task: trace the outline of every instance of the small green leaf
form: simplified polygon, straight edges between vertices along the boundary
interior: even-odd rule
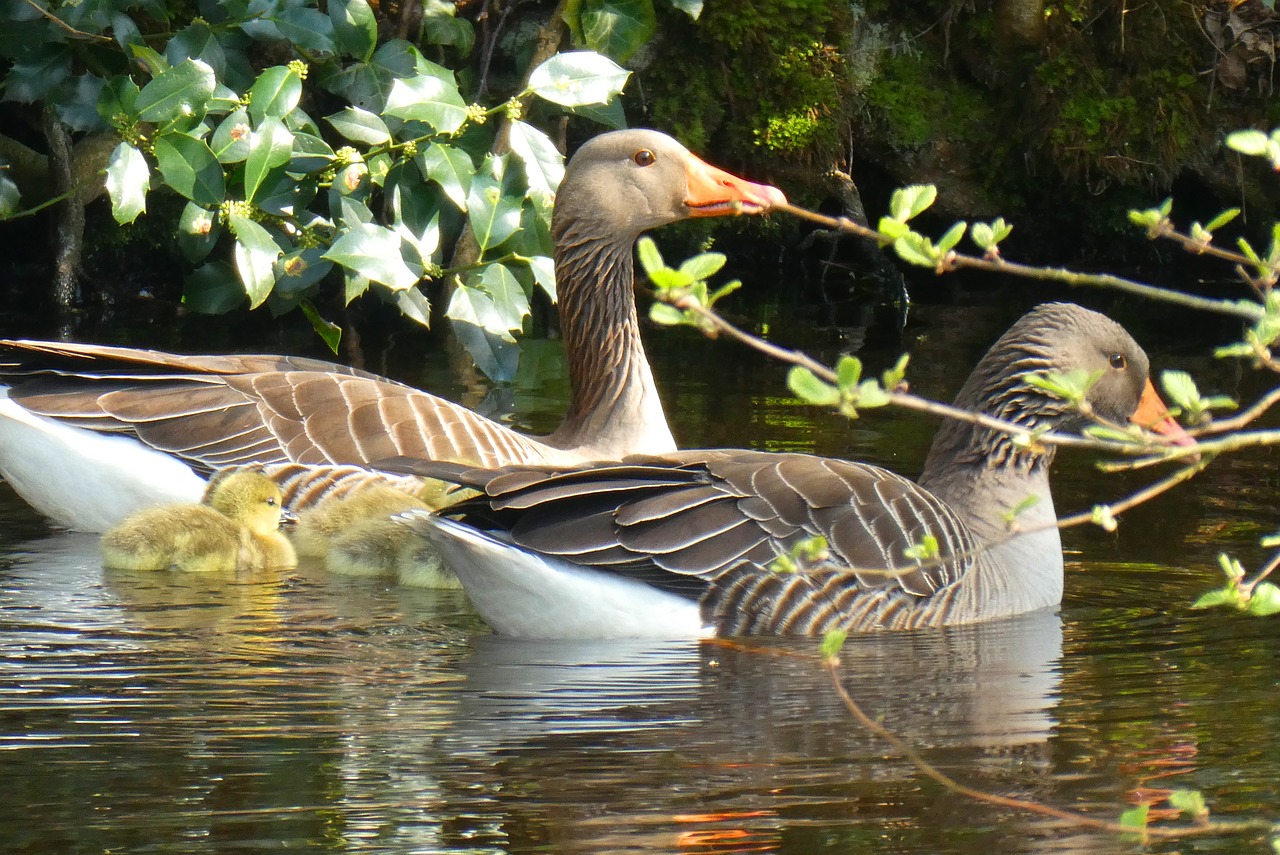
[[[403,315],[425,327],[429,329],[431,306],[429,299],[416,286],[396,293],[395,297],[397,305]]]
[[[446,310],[446,316],[452,320],[471,324],[482,329],[493,330],[504,330],[501,318],[490,296],[479,288],[459,283],[455,289],[449,306]]]
[[[333,54],[337,52],[334,40],[334,28],[331,20],[317,9],[306,6],[281,3],[272,20],[283,38],[298,50],[311,54]]]
[[[836,658],[841,650],[847,638],[847,632],[842,630],[833,630],[826,633],[823,638],[820,649],[821,656],[823,660],[830,660]]]
[[[1145,805],[1139,805],[1124,811],[1119,818],[1119,824],[1140,831],[1146,829],[1149,810],[1149,806]]]
[[[684,261],[678,270],[692,281],[709,279],[722,269],[727,260],[723,253],[709,252],[694,256]]]
[[[145,211],[150,178],[150,171],[145,158],[139,150],[127,143],[121,142],[113,151],[107,167],[105,185],[111,200],[113,216],[118,224],[132,223],[140,213]]]
[[[935,535],[926,534],[921,537],[920,541],[905,549],[904,556],[918,563],[922,563],[938,559],[941,555],[939,542]]]
[[[684,312],[667,303],[655,303],[650,306],[649,316],[652,321],[661,325],[672,326],[684,325],[689,321]]]
[[[511,122],[509,139],[512,152],[523,163],[530,192],[550,197],[554,194],[564,174],[564,159],[552,141],[540,130],[522,121]]]
[[[207,210],[193,202],[188,202],[179,220],[178,235],[179,245],[188,261],[195,262],[203,260],[213,248],[222,232],[222,226],[216,213]]]
[[[268,116],[251,136],[248,153],[245,162],[244,184],[246,201],[253,202],[260,188],[272,170],[285,165],[290,160],[294,138],[279,119]]]
[[[1222,605],[1236,605],[1240,598],[1238,591],[1232,587],[1225,587],[1208,592],[1199,597],[1192,605],[1192,609],[1201,609],[1214,607]]]
[[[1261,582],[1253,590],[1248,603],[1248,612],[1256,616],[1267,616],[1280,613],[1280,588],[1269,582]]]
[[[166,184],[186,198],[205,207],[216,207],[224,200],[226,192],[223,168],[207,144],[202,140],[183,134],[167,134],[155,139],[154,152],[159,168]]]
[[[851,390],[856,387],[861,378],[862,370],[862,363],[858,358],[850,355],[843,355],[836,364],[837,386],[843,390]]]
[[[249,92],[250,101],[248,107],[248,112],[255,125],[260,125],[264,119],[270,117],[283,120],[287,116],[297,107],[302,95],[302,83],[296,72],[286,66],[275,66],[266,69],[259,75]]]
[[[446,195],[461,212],[467,213],[467,197],[476,171],[474,164],[465,152],[451,146],[433,143],[419,155],[416,161],[424,177],[439,184]]]
[[[391,141],[390,130],[378,115],[357,107],[349,106],[343,110],[327,117],[327,121],[345,138],[372,146],[382,145]]]
[[[250,308],[256,308],[266,300],[275,284],[274,264],[281,251],[279,246],[263,226],[242,215],[233,214],[228,218],[232,232],[236,238],[234,253],[236,268],[250,301]]]
[[[911,185],[897,190],[892,194],[890,202],[890,214],[893,219],[902,222],[907,222],[929,208],[936,199],[937,191],[935,185]]]
[[[1083,402],[1093,385],[1100,379],[1102,372],[1089,372],[1085,369],[1075,369],[1068,372],[1055,372],[1033,373],[1025,375],[1024,381],[1027,385],[1078,406]]]
[[[466,120],[466,104],[460,95],[452,72],[423,60],[431,71],[406,79],[398,79],[393,82],[386,103],[384,113],[398,118],[422,121],[440,133],[451,134],[458,130]]]
[[[396,291],[413,287],[420,279],[404,261],[401,254],[401,238],[394,231],[373,223],[360,223],[354,225],[337,239],[323,257],[374,281],[378,282]]]
[[[247,110],[240,108],[228,114],[216,128],[211,139],[211,149],[221,164],[232,164],[243,161],[248,155],[252,133]]]
[[[539,66],[530,75],[528,89],[542,98],[562,106],[573,107],[605,103],[621,92],[630,73],[606,57],[592,51],[571,51],[557,54]]]
[[[1269,137],[1261,131],[1250,129],[1230,133],[1226,139],[1226,146],[1246,155],[1255,156],[1268,156]]]
[[[917,233],[908,231],[906,234],[894,241],[893,246],[896,253],[905,261],[914,265],[930,268],[937,267],[938,255],[936,249],[928,239]]]
[[[332,262],[323,258],[324,247],[308,247],[293,250],[285,253],[276,260],[274,273],[276,282],[273,294],[286,299],[296,299],[311,286],[323,279],[334,266]]]
[[[223,262],[215,262],[201,266],[185,279],[182,303],[191,311],[203,314],[223,314],[240,306],[245,300],[245,290],[237,280],[235,272]]]
[[[486,163],[487,168],[475,175],[467,199],[467,206],[471,228],[479,246],[483,250],[499,245],[516,232],[519,226],[523,199],[511,192],[505,170],[505,157],[490,156]]]
[[[1200,395],[1192,378],[1187,372],[1175,370],[1166,370],[1161,373],[1161,386],[1168,397],[1178,406],[1191,410],[1199,409]]]
[[[1005,514],[1005,519],[1006,523],[1011,523],[1015,522],[1017,518],[1027,511],[1039,504],[1041,497],[1033,494],[1025,497]]]
[[[1240,208],[1231,208],[1223,211],[1213,218],[1204,227],[1207,232],[1215,232],[1238,217],[1241,212]]]
[[[580,20],[582,36],[586,47],[624,63],[652,38],[657,28],[656,16],[652,0],[597,0],[582,6]]]
[[[788,386],[797,396],[808,403],[820,406],[837,406],[841,400],[841,394],[836,387],[820,379],[809,369],[803,366],[793,366],[789,371],[787,380]]]
[[[856,398],[858,407],[865,408],[873,408],[886,406],[891,402],[891,398],[879,384],[874,379],[867,379],[858,385]]]
[[[324,319],[309,300],[303,299],[300,304],[300,309],[310,322],[313,328],[334,354],[338,354],[338,348],[342,334],[341,328],[337,325]]]
[[[877,230],[885,241],[892,242],[898,240],[911,233],[910,227],[900,221],[887,217],[882,217],[878,224]]]
[[[962,238],[968,225],[962,221],[954,224],[939,240],[937,246],[939,253],[944,255],[955,247]]]
[[[535,283],[548,295],[552,302],[557,302],[557,290],[553,259],[546,256],[534,256],[526,259],[534,278]]]
[[[342,50],[362,61],[367,63],[373,55],[377,40],[377,22],[373,11],[366,0],[329,0],[328,5],[329,14],[336,43]]]
[[[159,124],[167,122],[182,116],[203,116],[206,103],[215,92],[216,78],[212,68],[202,61],[189,59],[180,64],[167,69],[143,87],[134,106],[142,120]]]
[[[974,223],[970,231],[970,237],[974,244],[984,250],[988,250],[996,245],[993,228],[988,224],[981,222]]]
[[[22,197],[16,184],[9,178],[5,172],[0,171],[0,220],[7,219],[17,212]]]
[[[647,236],[643,236],[637,243],[637,254],[645,273],[651,276],[657,271],[666,269],[665,263],[654,241]]]
[[[524,289],[510,270],[503,264],[494,263],[487,266],[481,273],[478,281],[480,285],[491,297],[501,325],[501,329],[512,331],[522,330],[524,320],[530,313],[530,307]]]
[[[910,358],[909,354],[904,353],[897,361],[893,367],[882,373],[881,382],[884,389],[890,391],[896,390],[903,383]]]
[[[1207,816],[1209,811],[1202,793],[1196,790],[1184,789],[1176,789],[1167,797],[1170,806],[1194,818],[1201,818]]]

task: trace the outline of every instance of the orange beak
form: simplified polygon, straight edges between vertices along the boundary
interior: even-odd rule
[[[787,204],[785,195],[775,187],[752,183],[704,162],[690,154],[686,166],[688,182],[688,194],[685,201],[692,217],[705,217],[762,213],[777,205]]]
[[[1195,441],[1170,415],[1164,403],[1156,391],[1152,383],[1148,380],[1136,411],[1130,418],[1130,422],[1150,431],[1160,434],[1168,444],[1183,446],[1196,445]]]

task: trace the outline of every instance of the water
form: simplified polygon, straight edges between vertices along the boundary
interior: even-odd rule
[[[1136,841],[961,797],[941,788],[859,724],[841,702],[812,642],[529,644],[491,637],[460,594],[404,589],[374,581],[333,578],[307,566],[287,575],[228,580],[102,572],[94,537],[52,531],[7,492],[0,495],[0,851],[7,853],[235,853],[327,850],[352,853],[657,852],[1107,853],[1142,850]],[[1084,529],[1067,532],[1067,595],[1062,611],[979,627],[849,639],[838,676],[858,703],[945,773],[975,787],[1114,820],[1142,788],[1179,787],[1203,791],[1217,820],[1280,817],[1276,672],[1280,643],[1275,621],[1189,611],[1187,604],[1217,581],[1216,553],[1226,548],[1257,564],[1256,536],[1275,527],[1273,460],[1262,454],[1216,463],[1198,484],[1126,517],[1116,536]],[[849,425],[786,398],[779,369],[732,346],[665,332],[649,340],[682,440],[861,456],[911,474],[919,468],[932,426],[905,413],[878,413]],[[1009,318],[1001,310],[949,328],[924,318],[914,383],[930,395],[954,390],[981,347]],[[491,399],[519,424],[546,429],[563,405],[563,380],[545,371]],[[1083,459],[1067,458],[1057,468],[1058,505],[1065,511],[1120,493],[1126,484],[1100,480]],[[1147,845],[1155,852],[1267,852],[1265,829]]]

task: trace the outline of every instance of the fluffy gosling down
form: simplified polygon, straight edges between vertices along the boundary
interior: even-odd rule
[[[429,505],[410,493],[393,487],[370,486],[352,494],[330,497],[302,513],[293,536],[299,555],[319,560],[328,571],[339,575],[395,578],[403,585],[430,588],[459,588],[460,584],[455,576],[444,568],[435,549],[413,534],[404,526],[393,521],[391,516],[411,510],[430,510]]]
[[[295,568],[298,562],[291,542],[279,531],[284,512],[280,487],[261,472],[243,469],[219,473],[210,480],[201,505],[170,505],[141,510],[104,534],[102,541],[103,567],[116,570],[172,570],[184,572],[224,572]]]

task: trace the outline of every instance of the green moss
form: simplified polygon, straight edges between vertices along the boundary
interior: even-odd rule
[[[709,4],[697,24],[677,15],[665,14],[662,25],[665,36],[652,62],[641,74],[652,124],[673,131],[689,145],[735,159],[754,159],[763,154],[801,161],[829,161],[839,151],[848,127],[846,70],[840,40],[849,27],[849,9],[819,0],[740,0]]]
[[[881,76],[867,88],[864,97],[869,117],[883,133],[883,143],[900,152],[922,147],[936,140],[971,143],[988,137],[994,113],[992,99],[989,94],[967,82],[958,80],[944,69],[935,66],[931,58],[900,55],[886,59],[881,68]]]

